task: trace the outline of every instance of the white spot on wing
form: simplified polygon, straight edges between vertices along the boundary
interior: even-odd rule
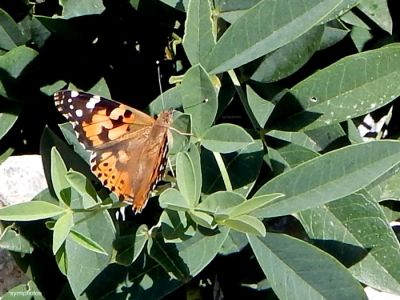
[[[94,96],[89,99],[89,100],[86,104],[86,108],[91,109],[93,109],[94,108],[96,104],[100,102],[100,97],[98,96]]]
[[[72,104],[68,107],[72,110],[74,109],[74,106]]]
[[[71,91],[71,97],[78,97],[79,93],[80,92],[75,91]]]
[[[80,109],[79,109],[75,111],[75,113],[77,117],[82,117],[83,115],[83,111]]]

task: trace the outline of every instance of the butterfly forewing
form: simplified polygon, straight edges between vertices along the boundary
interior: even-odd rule
[[[154,123],[154,119],[146,114],[121,103],[98,96],[82,92],[64,90],[58,92],[54,95],[56,107],[72,124],[80,142],[84,145],[84,147],[90,150],[96,147],[121,138],[126,134],[139,130],[145,127],[150,126]]]
[[[172,117],[172,112],[168,111],[161,113],[156,120],[144,113],[118,102],[87,93],[65,90],[54,94],[56,108],[72,123],[80,142],[91,152],[91,170],[107,188],[116,193],[121,200],[131,204],[134,211],[140,212],[146,204],[151,191],[160,179],[165,166],[167,152],[168,132]]]

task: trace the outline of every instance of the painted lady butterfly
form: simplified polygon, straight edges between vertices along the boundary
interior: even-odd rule
[[[116,194],[121,200],[132,205],[133,212],[141,212],[148,200],[149,194],[161,178],[166,164],[166,157],[168,149],[168,130],[172,121],[172,111],[161,112],[156,120],[147,114],[115,101],[87,93],[67,90],[61,90],[54,94],[55,104],[57,108],[73,126],[79,141],[87,150],[91,151],[91,157],[90,162],[92,171],[106,187]]]

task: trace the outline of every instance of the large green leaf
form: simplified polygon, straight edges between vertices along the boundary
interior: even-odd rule
[[[24,69],[28,66],[38,54],[36,51],[31,48],[24,46],[20,46],[10,50],[5,54],[0,57],[0,69],[3,71],[0,75],[0,96],[2,96],[11,99],[18,98],[18,95],[21,91],[17,89],[15,79],[19,77]]]
[[[57,216],[66,212],[65,209],[53,204],[47,202],[41,201],[30,201],[32,202],[21,203],[13,205],[0,208],[0,220],[7,221],[31,221],[44,219],[53,217]]]
[[[308,161],[276,177],[268,182],[257,191],[255,196],[276,193],[283,193],[285,196],[276,200],[272,201],[257,212],[256,215],[262,217],[268,217],[286,215],[294,213],[305,209],[319,206],[323,204],[346,196],[366,186],[374,180],[385,173],[399,162],[400,142],[394,141],[380,141],[348,146],[328,153]]]
[[[70,236],[66,239],[65,244],[67,278],[73,293],[76,298],[81,294],[98,274],[110,263],[113,250],[113,242],[115,238],[115,229],[111,218],[108,211],[100,210],[94,212],[74,213],[74,225],[73,229],[76,234],[74,238]],[[99,245],[100,249],[104,250],[108,254],[98,253],[88,249],[90,247],[99,248],[95,246]],[[87,242],[86,247],[81,244]],[[91,243],[93,240],[96,244]],[[77,242],[77,237],[80,241]]]
[[[215,44],[215,38],[213,34],[213,26],[211,16],[211,5],[209,0],[190,0],[187,12],[185,26],[185,33],[183,39],[183,46],[186,54],[189,60],[192,65],[201,64],[207,56],[209,52]]]
[[[343,1],[339,0],[282,0],[278,1],[272,0],[263,0],[251,8],[232,25],[228,29],[222,36],[210,54],[205,68],[211,73],[220,73],[237,67],[271,52],[293,41],[322,21]]]
[[[278,49],[262,58],[262,61],[253,74],[252,74],[251,79],[262,82],[274,82],[287,77],[295,72],[303,66],[319,48],[321,40],[324,30],[324,26],[316,26],[305,33],[293,41]]]
[[[400,255],[400,246],[396,237],[378,204],[366,192],[354,194],[319,207],[307,210],[298,214],[303,226],[311,238],[317,240],[318,245],[330,252],[343,262],[348,264],[350,272],[361,282],[376,289],[398,294],[400,293],[400,264],[397,259]]]
[[[379,26],[384,30],[391,34],[393,25],[392,18],[389,10],[387,1],[383,0],[364,0],[360,2],[358,8],[377,24]]]
[[[7,12],[0,8],[0,48],[4,50],[10,50],[13,48],[24,44],[25,40],[20,28],[19,29],[18,25]]]
[[[294,131],[298,129],[311,129],[341,122],[370,112],[390,102],[400,95],[400,87],[397,83],[400,79],[400,45],[396,44],[392,46],[369,51],[347,57],[322,70],[315,73],[292,88],[286,99],[301,110],[294,113],[288,118],[282,119],[275,126],[281,129]]]
[[[315,247],[302,241],[283,234],[267,233],[264,238],[248,235],[249,242],[262,269],[269,281],[274,291],[280,299],[367,299],[362,287],[351,275],[344,266],[340,264],[337,260]]]
[[[192,122],[194,134],[200,136],[211,126],[214,121],[216,115],[218,104],[217,99],[217,95],[212,82],[203,67],[199,65],[195,65],[187,71],[183,79],[180,87],[180,91],[182,98],[182,103],[184,111],[192,115]]]

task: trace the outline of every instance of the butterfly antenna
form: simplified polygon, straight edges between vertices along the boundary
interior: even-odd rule
[[[162,106],[162,110],[166,110],[165,105],[163,94],[163,91],[161,81],[160,63],[158,60],[156,61],[157,67],[158,81],[161,98]],[[172,165],[170,158],[168,156],[167,161],[167,163],[169,168],[171,172],[173,177],[175,177],[175,176]],[[169,128],[172,129],[172,127]]]
[[[161,98],[162,106],[162,110],[165,110],[166,109],[165,106],[163,94],[163,91],[161,81],[160,63],[158,60],[156,61],[157,67],[158,81],[159,87]]]

